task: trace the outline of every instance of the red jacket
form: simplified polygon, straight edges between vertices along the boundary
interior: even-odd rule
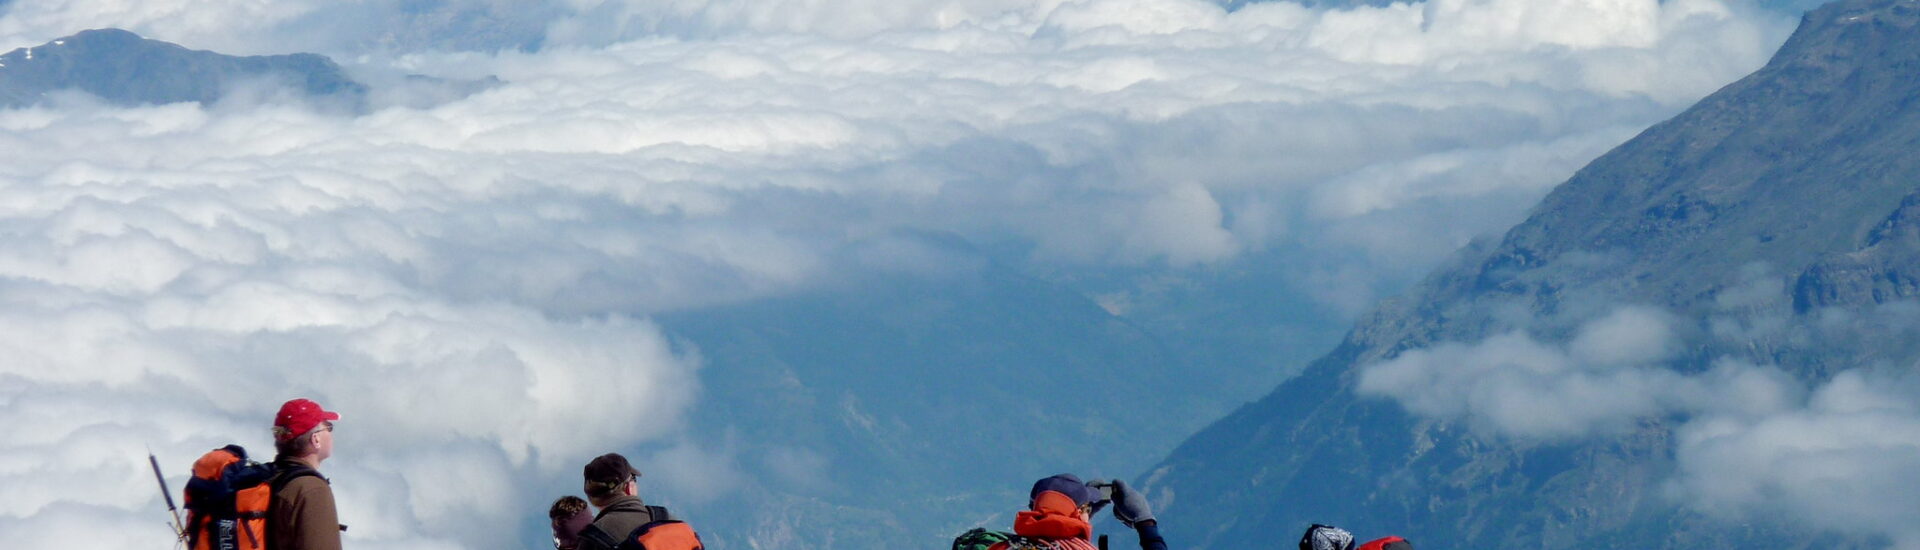
[[[1396,536],[1389,536],[1368,542],[1359,546],[1356,550],[1412,550],[1412,545],[1402,537]]]

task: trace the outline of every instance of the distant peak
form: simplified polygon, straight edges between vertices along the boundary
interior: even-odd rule
[[[174,43],[146,38],[127,30],[108,28],[87,30],[0,56],[9,77],[0,81],[0,108],[33,104],[55,90],[78,90],[118,105],[163,104],[185,102],[207,103],[218,100],[236,79],[273,79],[314,98],[327,98],[357,110],[365,101],[366,87],[347,76],[337,64],[318,54],[235,56],[188,48]]]
[[[70,36],[55,40],[54,42],[118,43],[137,42],[145,40],[145,38],[130,31],[114,28],[106,28],[102,29],[93,29],[81,31]]]
[[[1920,50],[1920,0],[1839,0],[1808,12],[1795,32],[1781,48],[1769,65],[1776,68],[1810,69],[1822,74],[1829,80],[1842,80],[1853,71],[1867,66],[1896,67],[1910,62]]]
[[[1901,28],[1910,28],[1920,21],[1920,0],[1839,0],[1825,5],[1808,13],[1802,25],[1812,27],[1841,26],[1871,23],[1886,24]]]

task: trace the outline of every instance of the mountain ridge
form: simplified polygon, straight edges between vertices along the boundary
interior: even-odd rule
[[[1673,503],[1660,489],[1674,469],[1675,428],[1684,418],[1660,415],[1638,419],[1626,433],[1569,443],[1532,441],[1483,434],[1460,422],[1418,417],[1390,399],[1356,394],[1357,377],[1365,367],[1448,342],[1470,342],[1517,330],[1552,341],[1567,340],[1580,324],[1622,304],[1650,304],[1674,312],[1692,333],[1711,334],[1733,291],[1755,278],[1773,287],[1743,320],[1769,314],[1802,324],[1818,308],[1865,308],[1913,295],[1920,239],[1896,238],[1910,233],[1920,133],[1920,91],[1912,76],[1920,65],[1919,8],[1911,0],[1845,0],[1813,10],[1770,64],[1596,160],[1558,188],[1498,242],[1478,242],[1402,298],[1388,301],[1357,324],[1340,347],[1276,390],[1193,436],[1150,473],[1148,486],[1176,538],[1199,547],[1240,547],[1239,541],[1289,535],[1313,521],[1400,532],[1425,546],[1541,546],[1550,548],[1731,546],[1800,547],[1822,542],[1873,546],[1872,536],[1833,537],[1822,528],[1727,522]],[[1818,382],[1876,352],[1767,336],[1692,344],[1664,367],[1680,373],[1702,373],[1723,358],[1778,365],[1805,383]]]
[[[213,103],[245,81],[273,80],[311,99],[338,102],[352,110],[364,109],[369,88],[349,77],[340,66],[324,56],[309,53],[238,57],[202,50],[192,50],[176,44],[143,38],[129,31],[117,29],[90,29],[37,46],[16,49],[0,56],[0,106],[21,107],[39,103],[58,90],[78,90],[122,106],[187,102]]]

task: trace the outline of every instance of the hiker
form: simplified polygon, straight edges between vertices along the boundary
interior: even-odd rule
[[[588,500],[600,510],[592,522],[580,532],[578,550],[613,550],[628,541],[634,541],[651,550],[698,550],[704,547],[690,526],[673,518],[666,508],[646,505],[638,495],[637,480],[641,473],[632,467],[625,457],[617,453],[609,453],[592,459],[583,469],[584,487]]]
[[[1015,534],[1049,540],[1054,548],[1066,549],[1091,550],[1095,547],[1090,542],[1092,535],[1091,518],[1103,495],[1097,489],[1088,486],[1073,474],[1060,474],[1038,480],[1031,489],[1028,509],[1016,513],[1014,525]]]
[[[1040,479],[1031,487],[1028,508],[1016,514],[1013,534],[976,528],[956,538],[952,546],[953,550],[1093,550],[1091,517],[1109,502],[1115,505],[1114,517],[1137,532],[1142,550],[1165,550],[1166,545],[1144,496],[1120,481],[1085,483],[1072,474],[1061,474]]]
[[[1312,524],[1303,535],[1299,543],[1299,550],[1354,550],[1354,537],[1350,532],[1337,527],[1320,524]]]
[[[333,424],[341,415],[326,410],[316,402],[303,398],[287,401],[276,416],[273,428],[276,452],[267,517],[268,545],[273,550],[340,550],[343,526],[339,524],[330,482],[317,471],[321,463],[331,456],[334,447]]]
[[[1389,536],[1377,539],[1355,546],[1356,539],[1350,532],[1340,528],[1316,523],[1311,525],[1303,535],[1299,545],[1299,550],[1412,550],[1412,544],[1401,536]]]
[[[594,516],[589,509],[586,501],[577,496],[567,495],[556,500],[550,508],[549,513],[553,536],[555,550],[577,550],[580,541],[578,534],[593,522]]]

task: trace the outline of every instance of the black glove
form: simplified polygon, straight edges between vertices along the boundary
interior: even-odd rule
[[[1112,485],[1113,516],[1129,528],[1134,528],[1137,523],[1155,520],[1145,496],[1120,480],[1113,480]]]

